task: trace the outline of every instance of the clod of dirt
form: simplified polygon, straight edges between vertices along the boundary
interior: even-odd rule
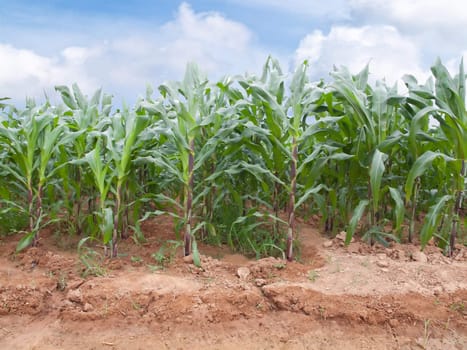
[[[83,309],[84,312],[89,312],[93,311],[94,308],[93,307],[90,303],[85,303]]]
[[[190,255],[184,256],[183,259],[184,263],[189,264],[193,263],[193,257],[190,253]]]
[[[395,248],[393,249],[388,250],[388,256],[393,260],[405,260],[406,256],[404,250]]]
[[[386,260],[378,260],[376,263],[377,266],[382,268],[386,268],[389,267],[389,262]]]
[[[412,253],[412,258],[415,262],[416,261],[423,263],[427,263],[428,260],[426,255],[422,252],[420,251],[416,251]]]
[[[81,291],[78,289],[74,290],[70,290],[67,295],[67,299],[72,302],[81,304],[83,301]]]
[[[347,235],[346,231],[342,231],[338,234],[337,234],[335,238],[340,241],[344,242],[346,239],[346,235]],[[352,237],[350,242],[352,243],[354,242],[354,238]]]
[[[240,279],[241,280],[245,281],[251,273],[250,269],[246,267],[239,267],[237,270],[237,275]]]
[[[355,243],[350,243],[347,247],[347,252],[349,252],[351,254],[359,254],[361,251],[361,245],[362,244],[358,243],[353,242]]]
[[[259,279],[255,279],[255,285],[258,287],[262,287],[266,285],[267,283],[268,282],[264,279],[263,279],[257,278]]]
[[[345,241],[346,236],[346,232],[344,231],[342,231],[338,234],[337,234],[335,238],[342,241]]]
[[[327,240],[329,241],[325,241],[323,244],[324,249],[325,248],[329,248],[333,246],[333,241],[331,240]]]
[[[67,287],[71,290],[73,290],[79,288],[85,281],[85,280],[80,278],[75,280],[74,280],[67,283]]]
[[[256,278],[270,279],[275,276],[280,270],[285,269],[286,266],[282,260],[273,257],[269,257],[250,263],[249,266],[252,275]]]

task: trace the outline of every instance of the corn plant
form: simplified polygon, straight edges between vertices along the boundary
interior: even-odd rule
[[[334,132],[329,134],[336,146],[341,147],[344,154],[352,155],[345,162],[342,167],[346,175],[346,185],[342,186],[347,190],[338,196],[330,197],[332,205],[346,206],[346,209],[339,210],[346,218],[351,217],[347,231],[346,243],[350,241],[357,225],[363,214],[367,211],[366,236],[372,245],[376,239],[383,244],[387,238],[397,239],[394,235],[385,233],[381,228],[385,216],[384,209],[385,205],[382,201],[390,191],[387,182],[383,176],[386,171],[386,163],[393,145],[400,142],[403,137],[394,121],[400,119],[398,111],[395,107],[387,102],[397,94],[396,88],[390,88],[379,81],[373,89],[368,83],[368,66],[357,75],[353,76],[343,67],[332,72],[333,81],[329,88],[333,92],[326,103],[330,114],[340,117],[330,126]],[[396,201],[401,197],[394,188],[392,194]],[[399,206],[399,221],[402,214]],[[350,215],[349,210],[355,209]]]
[[[319,191],[322,187],[316,188],[302,187],[303,197],[297,199],[297,178],[306,167],[299,165],[299,145],[313,145],[305,140],[313,135],[313,133],[304,131],[306,127],[306,118],[312,114],[311,106],[319,96],[314,93],[314,88],[309,82],[307,76],[307,61],[297,68],[290,83],[290,96],[285,96],[286,77],[282,73],[277,61],[269,58],[265,65],[261,78],[239,81],[252,97],[252,105],[261,107],[262,126],[267,129],[267,142],[260,143],[270,151],[271,157],[266,156],[265,164],[267,171],[263,170],[275,184],[272,198],[275,215],[278,216],[280,189],[284,188],[288,198],[286,207],[287,219],[286,256],[288,260],[293,260],[293,241],[295,233],[295,212],[298,206],[304,202],[311,194]],[[305,163],[311,162],[315,157],[307,157]]]
[[[156,164],[167,171],[181,186],[181,193],[175,194],[183,203],[178,203],[165,194],[159,194],[158,198],[174,205],[177,210],[171,212],[171,215],[181,219],[184,225],[184,254],[188,255],[193,251],[194,259],[199,260],[196,242],[194,238],[195,233],[208,224],[206,220],[195,220],[194,206],[202,202],[212,187],[203,185],[201,178],[197,186],[195,172],[203,167],[210,158],[216,149],[216,144],[222,140],[231,129],[225,129],[220,127],[219,121],[222,121],[216,107],[218,100],[215,93],[210,89],[216,89],[208,85],[208,81],[194,64],[189,64],[183,82],[171,82],[164,84],[159,87],[162,99],[158,101],[147,101],[143,106],[147,113],[159,116],[160,121],[154,125],[157,133],[162,134],[166,141],[160,149],[149,150],[148,155],[144,157],[140,157],[140,161],[145,161]],[[211,175],[211,179],[216,178],[216,169],[210,169],[215,171]],[[180,217],[178,210],[183,213]],[[199,188],[199,192],[194,192]]]
[[[189,64],[182,81],[159,85],[159,95],[154,98],[152,88],[134,104],[112,112],[112,98],[98,90],[88,99],[76,85],[56,87],[64,104],[54,107],[48,102],[38,106],[30,99],[22,111],[0,99],[0,215],[16,212],[28,217],[28,229],[18,245],[18,250],[37,244],[39,231],[46,224],[59,220],[69,223],[66,228],[83,236],[80,244],[97,239],[103,242],[111,257],[117,256],[119,239],[128,237],[132,228],[136,241],[144,240],[139,223],[154,215],[168,214],[174,217],[176,232],[183,231],[184,255],[192,253],[196,264],[200,263],[196,239],[228,244],[234,249],[259,256],[278,254],[293,260],[294,239],[297,235],[296,216],[319,213],[326,233],[333,234],[342,229],[347,231],[346,243],[358,232],[371,244],[404,239],[406,222],[410,243],[415,236],[416,222],[426,213],[419,237],[423,248],[434,235],[451,256],[461,229],[466,177],[467,114],[465,106],[465,75],[462,61],[457,75],[452,77],[439,60],[432,67],[433,77],[420,85],[412,75],[402,77],[409,93],[401,94],[382,80],[370,85],[368,66],[354,76],[344,67],[333,70],[330,83],[309,81],[307,61],[298,66],[290,76],[282,71],[277,61],[269,56],[260,75],[225,77],[212,84],[194,64]]]
[[[96,91],[90,99],[86,98],[77,85],[73,83],[71,91],[67,86],[56,86],[56,91],[60,93],[63,102],[68,109],[63,114],[63,121],[71,131],[78,135],[73,142],[64,146],[61,150],[61,157],[65,159],[78,160],[84,158],[85,154],[91,151],[95,146],[96,141],[95,132],[102,129],[107,124],[111,114],[112,102],[111,96],[102,93],[100,89]],[[84,224],[88,223],[86,233],[91,234],[90,230],[94,230],[93,214],[95,198],[92,175],[89,168],[69,161],[59,172],[63,187],[67,195],[64,199],[64,203],[68,216],[68,222],[74,226],[73,230],[81,235],[85,229]]]
[[[423,246],[430,240],[434,230],[439,222],[443,207],[450,202],[454,202],[453,208],[450,214],[451,229],[449,237],[449,255],[453,254],[455,243],[459,228],[459,216],[465,189],[466,168],[465,161],[467,150],[467,113],[465,105],[465,84],[466,78],[462,60],[459,67],[459,72],[453,79],[439,59],[432,68],[432,72],[435,78],[435,89],[428,97],[433,100],[436,105],[429,105],[418,112],[414,119],[427,119],[431,116],[439,123],[440,127],[438,136],[442,140],[438,142],[440,146],[437,152],[427,151],[418,158],[410,171],[406,184],[408,198],[416,181],[437,158],[449,162],[449,166],[444,170],[452,175],[453,182],[445,196],[440,197],[436,204],[431,207],[422,232],[421,239]]]
[[[27,195],[27,206],[21,209],[28,213],[29,217],[28,232],[18,244],[17,250],[21,250],[30,245],[36,246],[39,238],[38,234],[45,216],[43,205],[44,189],[55,175],[60,168],[54,156],[58,154],[60,146],[70,142],[76,137],[75,133],[69,132],[64,124],[60,123],[59,117],[47,102],[44,106],[36,106],[31,100],[26,109],[19,114],[17,118],[11,116],[9,122],[0,124],[0,137],[7,148],[1,166],[7,175],[14,183],[16,188]],[[8,203],[17,206],[14,202]]]

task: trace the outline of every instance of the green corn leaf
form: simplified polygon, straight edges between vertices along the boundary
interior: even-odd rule
[[[113,210],[110,208],[104,208],[101,214],[102,221],[101,228],[102,233],[103,237],[103,243],[106,244],[110,242],[112,238],[112,235],[114,227],[114,223]]]
[[[16,247],[16,252],[19,252],[30,246],[32,243],[36,234],[36,230],[32,232],[28,233],[21,238]]]
[[[354,235],[356,228],[364,213],[367,206],[368,206],[369,202],[368,200],[361,200],[358,205],[355,209],[348,226],[345,240],[345,244],[348,245]]]
[[[71,109],[74,110],[78,109],[78,106],[74,98],[71,93],[70,89],[66,86],[56,86],[55,89],[57,91],[61,94],[61,97],[66,106],[67,106]]]
[[[395,205],[394,209],[395,215],[395,225],[394,229],[396,232],[400,232],[401,226],[403,222],[405,214],[405,208],[404,203],[399,191],[396,189],[391,187],[389,188],[390,194],[391,196],[394,201]]]
[[[382,177],[385,170],[384,162],[387,160],[388,156],[376,149],[373,156],[370,168],[370,183],[372,195],[372,201],[373,211],[375,214],[378,210],[380,196],[381,186]]]
[[[192,250],[193,262],[195,266],[200,268],[202,267],[201,262],[200,256],[198,248],[197,243],[194,237],[192,237]]]
[[[76,83],[74,83],[73,85],[72,83],[72,88],[76,103],[79,109],[86,111],[88,106],[87,100],[85,96],[84,96]]]
[[[420,233],[420,239],[422,250],[433,236],[434,232],[438,226],[444,209],[445,209],[447,203],[453,199],[453,196],[449,195],[445,195],[438,199],[437,203],[431,207],[425,218],[423,226]]]
[[[262,178],[258,175],[262,174],[265,175],[280,184],[284,185],[284,182],[277,177],[269,170],[264,168],[257,164],[250,164],[243,161],[241,162],[235,166],[227,170],[226,173],[234,175],[234,174],[238,174],[244,171],[246,171],[253,175],[259,182],[262,182]]]
[[[319,185],[307,190],[296,202],[295,205],[295,209],[298,209],[300,205],[304,203],[311,195],[314,195],[318,193],[322,190],[330,190],[323,184],[319,184]]]
[[[430,151],[426,151],[426,152],[416,160],[409,172],[405,186],[406,202],[408,202],[412,196],[413,188],[416,178],[422,176],[424,173],[436,158],[441,158],[447,161],[453,161],[454,159],[441,153],[437,152]]]

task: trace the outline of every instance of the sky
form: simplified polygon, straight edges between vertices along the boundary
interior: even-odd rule
[[[214,80],[228,74],[259,73],[268,55],[272,55],[280,61],[284,71],[293,71],[295,66],[306,59],[310,62],[310,76],[312,80],[327,79],[334,66],[346,65],[355,74],[369,63],[372,82],[384,78],[390,85],[406,74],[413,74],[423,83],[430,75],[430,67],[439,56],[452,72],[456,71],[462,57],[467,58],[467,3],[463,0],[320,0],[188,0],[184,1],[162,0],[157,1],[141,0],[85,0],[75,1],[53,0],[30,1],[22,0],[0,0],[0,97],[9,97],[17,104],[27,96],[43,102],[45,94],[54,100],[54,86],[77,83],[84,92],[90,95],[99,88],[113,95],[116,100],[131,103],[145,94],[147,83],[155,87],[167,80],[178,80],[182,78],[187,62],[194,61]]]

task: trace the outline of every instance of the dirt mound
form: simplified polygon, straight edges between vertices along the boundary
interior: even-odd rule
[[[0,349],[142,349],[147,348],[190,349],[313,349],[332,348],[361,349],[467,349],[467,276],[466,249],[459,246],[454,259],[445,258],[436,247],[431,246],[422,254],[417,246],[394,245],[389,248],[367,246],[357,241],[344,248],[340,239],[325,241],[310,227],[305,227],[300,262],[287,262],[281,259],[269,258],[254,261],[230,252],[224,247],[217,248],[200,245],[202,266],[198,268],[181,257],[178,250],[158,264],[154,257],[163,243],[150,237],[147,244],[135,247],[131,241],[121,242],[120,251],[124,253],[115,260],[95,259],[99,269],[90,274],[74,251],[65,251],[55,245],[51,235],[42,234],[41,247],[14,254],[15,238],[3,239],[0,253]],[[94,252],[100,257],[103,253],[96,245]],[[164,226],[154,224],[151,229],[160,229]]]

